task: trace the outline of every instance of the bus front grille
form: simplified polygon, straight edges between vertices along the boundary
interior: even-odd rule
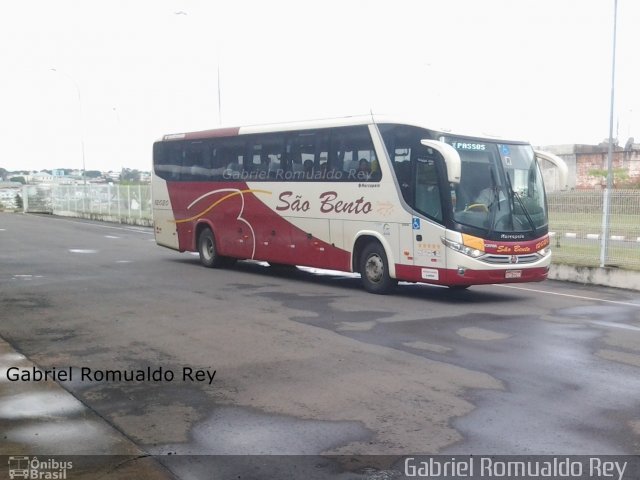
[[[482,260],[488,263],[495,264],[526,264],[533,263],[537,261],[541,258],[538,254],[528,254],[526,255],[487,255],[481,258]]]

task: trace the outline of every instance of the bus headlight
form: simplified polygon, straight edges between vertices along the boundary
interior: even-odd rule
[[[484,251],[477,248],[473,248],[459,243],[445,238],[441,238],[444,245],[450,248],[473,258],[477,258],[484,255]]]

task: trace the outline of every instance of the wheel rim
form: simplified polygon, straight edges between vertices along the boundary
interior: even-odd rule
[[[374,283],[378,283],[382,279],[384,272],[384,263],[382,259],[379,255],[372,255],[367,258],[365,265],[365,274],[368,280]]]
[[[212,239],[206,237],[203,241],[203,247],[202,249],[204,258],[208,261],[212,260],[214,253],[214,248]]]

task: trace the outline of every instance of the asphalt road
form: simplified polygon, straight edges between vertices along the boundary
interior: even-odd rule
[[[123,437],[147,454],[298,455],[521,454],[640,454],[640,293],[556,282],[502,286],[478,286],[462,292],[424,285],[401,284],[392,296],[376,296],[364,292],[355,276],[311,270],[278,271],[264,265],[242,262],[232,269],[212,270],[200,267],[197,256],[175,252],[156,246],[150,229],[50,217],[0,213],[0,337],[43,370],[71,371],[72,379],[59,378],[57,383]],[[36,446],[28,437],[11,437],[10,425],[3,441],[32,453],[78,453],[59,433],[71,426],[60,420],[50,443],[41,436]],[[105,371],[148,371],[172,372],[172,380],[128,382],[104,381]],[[84,453],[125,453],[102,442],[84,441]],[[177,459],[171,473],[181,477],[181,468]],[[192,471],[208,467],[191,462]]]

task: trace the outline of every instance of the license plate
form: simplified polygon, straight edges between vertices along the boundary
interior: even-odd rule
[[[522,274],[522,270],[507,270],[505,273],[505,278],[509,279],[520,278],[521,278]]]

